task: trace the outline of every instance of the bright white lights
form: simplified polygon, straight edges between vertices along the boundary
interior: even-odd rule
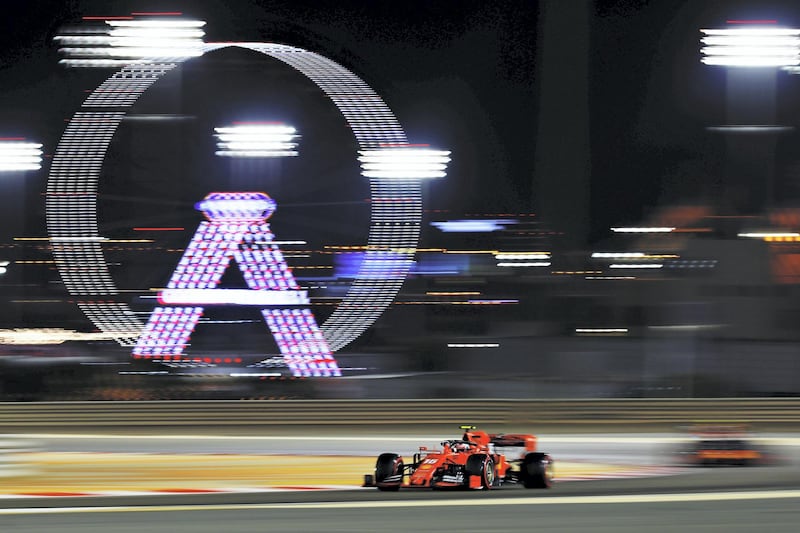
[[[512,253],[498,253],[494,255],[497,260],[525,260],[540,259],[547,260],[551,257],[549,252],[516,252]]]
[[[5,171],[23,171],[38,170],[41,168],[42,156],[42,145],[38,143],[24,142],[16,140],[0,140],[0,172]]]
[[[204,21],[177,19],[105,20],[102,28],[88,28],[82,27],[54,37],[55,41],[66,46],[58,50],[67,57],[60,62],[71,67],[111,67],[126,64],[146,62],[155,58],[181,58],[196,57],[203,54]]]
[[[18,328],[9,330],[0,330],[0,344],[27,345],[57,345],[69,341],[112,340],[113,336],[107,333],[82,333],[71,330],[59,328]]]
[[[658,269],[663,268],[663,264],[659,263],[631,263],[615,264],[617,263],[609,265],[609,268],[618,269]]]
[[[534,251],[530,252],[500,252],[494,253],[494,257],[498,262],[496,267],[547,267],[551,266],[551,256],[550,252]]]
[[[800,237],[800,233],[792,232],[782,232],[778,231],[774,232],[764,231],[766,232],[750,232],[740,233],[736,236],[746,238],[759,238],[763,239],[772,238],[783,238]]]
[[[276,290],[224,289],[214,288],[216,289],[165,289],[158,294],[159,303],[166,305],[242,305],[265,306],[308,305],[310,302],[306,291],[298,290]]]
[[[667,233],[675,231],[676,227],[612,227],[611,231],[618,233]]]
[[[446,176],[446,167],[450,160],[450,151],[440,151],[427,148],[407,147],[399,147],[397,148],[385,148],[374,150],[360,150],[358,159],[361,163],[363,176],[371,178],[421,179],[441,178]]]
[[[447,346],[449,348],[499,348],[500,345],[497,343],[448,343]]]
[[[182,19],[163,18],[163,19],[117,20],[108,20],[104,22],[109,25],[115,27],[142,28],[162,28],[167,29],[190,28],[200,28],[206,25],[205,21],[190,20]]]
[[[634,276],[588,276],[584,279],[588,280],[619,281],[625,281],[638,279]]]
[[[277,157],[298,156],[296,140],[299,136],[293,126],[277,123],[254,123],[215,128],[215,136],[218,140],[216,155],[230,157]]]
[[[800,65],[800,30],[794,29],[756,26],[741,28],[711,29],[701,29],[704,36],[701,41],[705,46],[701,48],[701,52],[704,56],[701,60],[704,64],[740,67],[788,67]]]
[[[645,254],[641,252],[596,252],[591,255],[592,258],[630,259],[641,258],[645,257]]]
[[[99,236],[55,236],[50,238],[51,242],[59,242],[57,243],[66,242],[104,242],[108,241],[108,238]]]
[[[250,378],[273,377],[279,377],[282,375],[279,373],[268,373],[260,372],[258,373],[254,372],[233,372],[228,374],[231,377],[243,377]]]
[[[624,335],[628,333],[628,328],[576,328],[575,333],[579,335]]]
[[[504,230],[506,225],[516,224],[517,220],[454,220],[450,221],[446,221],[432,222],[431,225],[444,232],[472,232],[476,233],[489,232]]]
[[[209,219],[233,221],[241,221],[256,220],[270,217],[276,208],[274,200],[262,193],[211,193],[203,200],[196,204],[197,209],[204,212]]]
[[[551,262],[547,261],[532,261],[525,262],[522,261],[518,262],[498,262],[496,266],[499,267],[546,267],[551,266]]]
[[[718,126],[709,126],[705,128],[709,131],[718,132],[728,134],[763,134],[786,133],[793,131],[795,128],[791,126],[765,125],[722,125]],[[795,73],[794,69],[787,68],[786,70]]]

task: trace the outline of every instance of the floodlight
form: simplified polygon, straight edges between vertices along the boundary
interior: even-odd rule
[[[42,156],[42,145],[38,143],[25,142],[21,140],[13,139],[15,140],[0,140],[0,172],[39,170],[41,168]]]
[[[290,157],[299,155],[296,150],[297,144],[294,140],[299,137],[294,127],[280,123],[249,123],[215,128],[215,136],[218,140],[215,155],[227,157]]]
[[[742,28],[708,29],[699,30],[705,35],[701,39],[703,56],[701,60],[704,64],[737,67],[790,67],[800,65],[800,30],[796,29],[757,26]]]
[[[103,20],[104,26],[91,28],[82,27],[69,29],[54,37],[55,41],[66,46],[58,50],[67,57],[59,62],[66,66],[75,67],[113,67],[151,61],[156,58],[184,58],[197,57],[203,54],[204,21],[179,19],[153,19]]]
[[[363,176],[371,178],[410,179],[423,179],[438,178],[446,176],[446,167],[450,159],[450,152],[410,146],[408,147],[384,148],[373,150],[360,150],[358,159],[361,163]]]

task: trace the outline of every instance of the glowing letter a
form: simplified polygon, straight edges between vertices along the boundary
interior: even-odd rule
[[[203,314],[204,305],[260,305],[262,314],[293,376],[340,376],[341,372],[308,306],[309,300],[306,291],[301,290],[288,267],[266,221],[275,210],[276,203],[264,193],[240,192],[236,193],[212,193],[196,206],[207,218],[198,228],[165,289],[159,293],[159,301],[163,306],[154,310],[133,351],[134,357],[172,361],[187,361],[183,352],[197,323]],[[232,258],[235,259],[249,289],[221,289],[217,287]]]

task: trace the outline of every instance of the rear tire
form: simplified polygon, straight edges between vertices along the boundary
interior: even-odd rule
[[[494,462],[491,456],[484,454],[476,454],[468,457],[465,468],[467,475],[467,486],[469,486],[469,480],[470,476],[479,476],[481,480],[481,485],[484,490],[490,489],[496,482],[496,472]]]
[[[402,477],[404,469],[403,460],[399,455],[392,453],[383,453],[378,458],[376,462],[375,473],[375,483],[378,489],[382,491],[398,491],[402,483]],[[398,480],[386,482],[387,478],[400,475]]]
[[[519,477],[521,482],[525,488],[548,488],[552,487],[554,475],[554,464],[552,458],[548,455],[544,453],[533,452],[526,454],[521,463]]]

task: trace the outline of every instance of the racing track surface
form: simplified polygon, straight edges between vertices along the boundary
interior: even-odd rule
[[[495,530],[539,531],[577,531],[585,529],[598,533],[628,531],[742,531],[795,531],[800,520],[800,470],[796,467],[759,467],[748,469],[708,469],[670,477],[562,483],[551,491],[530,491],[514,488],[484,492],[451,492],[409,491],[388,494],[369,489],[328,492],[297,492],[258,494],[236,494],[125,498],[66,499],[15,503],[18,510],[0,509],[0,530],[21,533],[56,531],[63,533],[111,532],[115,533],[168,532],[175,533],[296,532],[451,531],[460,533]]]
[[[796,531],[800,520],[800,464],[796,446],[792,446],[785,465],[765,467],[700,469],[688,470],[676,475],[644,478],[562,482],[549,491],[511,487],[493,491],[440,492],[408,490],[390,494],[371,489],[256,493],[143,496],[0,500],[0,530],[24,533],[55,531],[66,533],[124,532],[219,533],[274,531],[300,532],[445,531],[531,530],[612,532],[627,531]],[[595,436],[586,441],[565,441],[556,449],[549,445],[547,450],[558,458],[561,452],[578,459],[620,455],[656,459],[651,453],[661,451],[646,439],[628,444],[602,444],[603,437]],[[49,442],[49,446],[81,448],[89,445],[75,439]],[[196,439],[188,450],[208,451],[211,444]],[[320,444],[310,440],[303,443],[308,454],[319,450]],[[296,443],[277,441],[269,446],[271,452]],[[245,449],[255,445],[264,452],[265,443],[244,441],[239,442]],[[322,440],[324,448],[342,446],[342,441]],[[362,451],[386,444],[362,443]],[[93,439],[95,448],[109,448],[109,444]],[[113,448],[135,446],[129,440]]]

